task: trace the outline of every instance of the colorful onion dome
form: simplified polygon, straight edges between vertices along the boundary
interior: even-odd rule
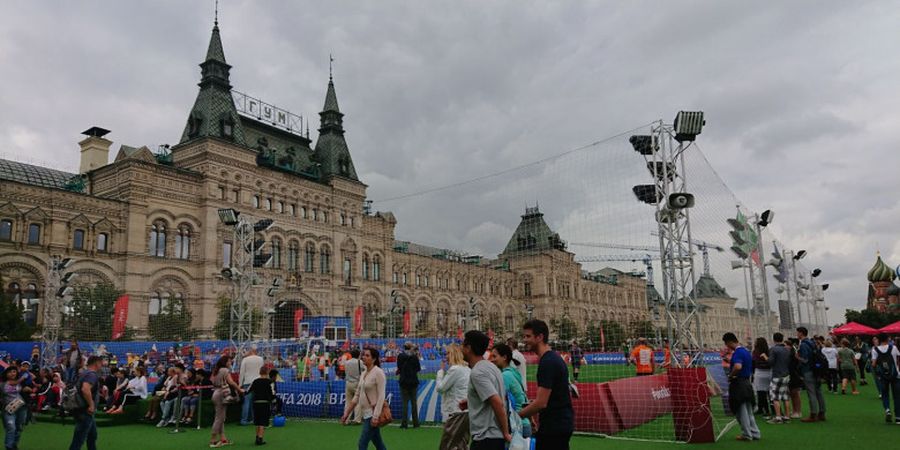
[[[892,282],[896,277],[894,271],[887,265],[883,261],[879,254],[874,265],[870,270],[867,276],[869,282]]]

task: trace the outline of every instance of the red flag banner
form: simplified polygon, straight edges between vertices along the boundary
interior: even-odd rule
[[[125,333],[128,313],[129,296],[126,294],[119,297],[116,301],[114,308],[114,315],[111,340],[116,340],[122,337]]]
[[[300,327],[299,325],[303,318],[304,313],[302,308],[299,308],[294,311],[293,329],[294,333],[294,337],[299,337],[300,333],[299,334]]]
[[[363,319],[363,306],[358,306],[355,312],[355,316],[354,331],[356,335],[360,335],[362,333]]]
[[[408,310],[404,312],[403,321],[403,334],[408,335],[410,331],[410,325],[411,325],[410,321],[411,317],[410,314],[410,310],[409,312]]]

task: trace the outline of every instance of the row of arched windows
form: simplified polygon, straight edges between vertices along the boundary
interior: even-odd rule
[[[169,231],[165,222],[157,221],[151,225],[149,234],[148,253],[150,256],[161,257],[167,257],[169,249],[168,244]],[[190,226],[186,224],[182,224],[174,230],[174,243],[173,254],[176,259],[190,259],[192,238],[192,231]]]
[[[37,223],[29,223],[27,229],[27,234],[25,237],[25,243],[29,245],[42,245],[44,239],[42,225]],[[86,231],[80,228],[76,228],[71,236],[72,237],[71,246],[72,250],[88,250],[89,243],[86,240]],[[15,236],[14,231],[14,222],[10,219],[0,219],[0,241],[13,241]],[[101,232],[96,235],[96,244],[94,249],[99,252],[105,252],[109,251],[109,234],[105,232]]]

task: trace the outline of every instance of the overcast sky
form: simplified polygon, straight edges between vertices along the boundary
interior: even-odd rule
[[[747,210],[775,209],[774,235],[791,248],[808,250],[806,266],[823,268],[833,323],[842,321],[843,309],[865,307],[866,275],[879,248],[889,265],[900,264],[900,201],[894,190],[900,166],[899,139],[900,5],[892,2],[797,1],[764,3],[739,1],[641,2],[405,1],[254,2],[222,0],[219,20],[234,87],[303,116],[315,116],[323,104],[330,52],[335,54],[335,81],[355,166],[372,199],[380,200],[491,173],[554,155],[660,119],[670,120],[679,109],[706,111],[707,123],[698,143],[712,166]],[[194,99],[212,24],[213,0],[206,1],[4,2],[0,22],[0,157],[77,171],[79,132],[95,125],[110,129],[114,146],[176,144]],[[397,237],[494,256],[505,245],[525,205],[537,202],[564,239],[641,242],[626,224],[609,233],[591,233],[592,214],[611,214],[648,227],[650,210],[634,203],[628,190],[632,180],[609,165],[636,163],[624,137],[584,153],[456,189],[375,206],[398,215]],[[698,219],[718,223],[733,212],[728,192],[708,174],[697,196],[717,199],[718,212],[698,212]],[[733,295],[740,284],[732,273],[720,275]],[[722,255],[715,267],[725,267],[730,256]]]

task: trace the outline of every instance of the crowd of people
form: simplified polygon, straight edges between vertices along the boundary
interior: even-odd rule
[[[866,373],[873,378],[884,409],[885,421],[900,425],[900,417],[895,416],[900,409],[900,350],[896,347],[897,340],[882,334],[871,338],[871,347],[863,337],[849,338],[816,336],[809,337],[806,327],[798,327],[796,337],[787,338],[781,333],[774,333],[771,346],[764,337],[758,337],[752,345],[741,346],[734,333],[727,333],[722,337],[727,349],[722,354],[723,367],[729,380],[729,406],[742,430],[738,440],[757,440],[761,438],[755,415],[759,415],[770,424],[785,424],[798,419],[803,423],[826,422],[826,391],[834,395],[860,395],[856,384],[866,385]],[[805,389],[808,415],[803,414],[801,394]],[[890,408],[890,398],[894,399],[894,410]]]

